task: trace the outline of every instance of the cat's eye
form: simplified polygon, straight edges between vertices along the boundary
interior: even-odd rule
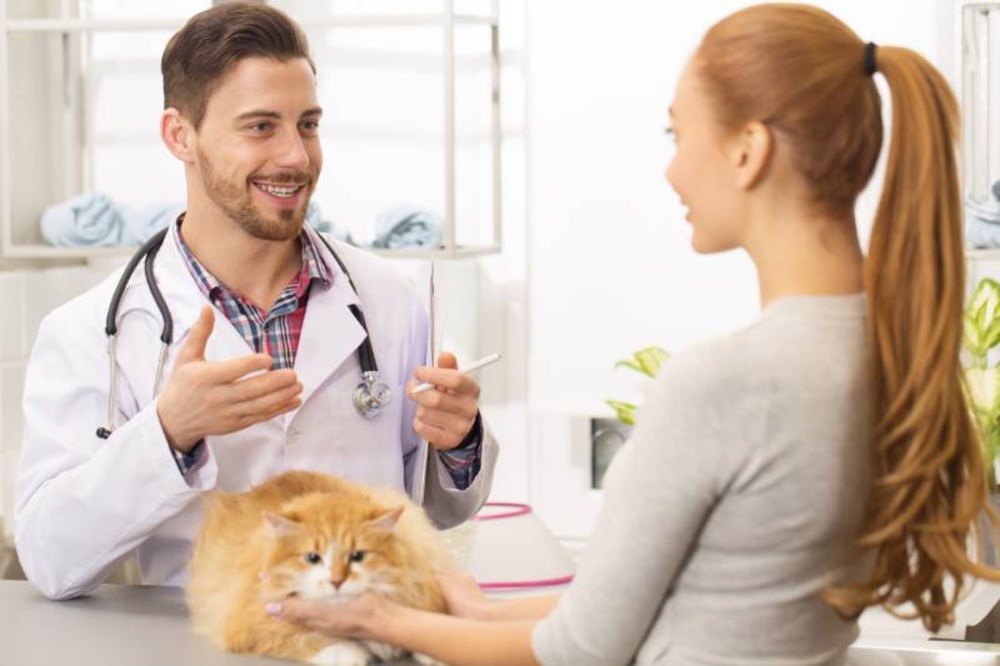
[[[355,563],[361,562],[364,558],[367,552],[360,550],[356,551],[353,551],[349,557],[350,562]]]
[[[322,563],[322,558],[320,554],[315,552],[309,552],[304,555],[304,560],[310,564],[314,565]]]

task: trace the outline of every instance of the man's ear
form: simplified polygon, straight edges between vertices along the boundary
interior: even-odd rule
[[[161,117],[161,138],[168,149],[177,159],[189,163],[194,161],[195,149],[194,141],[195,133],[189,122],[184,118],[176,108],[171,107],[165,109]]]
[[[765,124],[758,122],[751,122],[743,128],[734,145],[734,159],[736,170],[736,184],[738,188],[746,190],[752,189],[760,180],[772,156],[774,149],[774,138],[772,132]]]

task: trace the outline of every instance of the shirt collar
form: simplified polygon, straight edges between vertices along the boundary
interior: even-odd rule
[[[333,273],[323,253],[319,251],[318,244],[322,242],[317,236],[317,232],[306,223],[300,235],[302,255],[302,271],[298,279],[303,289],[314,280],[319,280],[325,289],[333,283]],[[184,240],[180,230],[185,214],[181,213],[172,227],[171,232],[181,250],[188,268],[202,292],[211,300],[220,290],[226,288],[219,280],[199,262]]]

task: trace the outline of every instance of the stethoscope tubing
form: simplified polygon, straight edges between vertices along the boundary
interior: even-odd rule
[[[159,231],[146,241],[130,259],[126,265],[112,295],[106,316],[105,329],[108,345],[110,383],[106,426],[97,429],[97,436],[106,440],[113,431],[114,409],[117,402],[116,387],[117,381],[116,352],[118,328],[116,319],[123,295],[139,262],[144,260],[144,272],[150,293],[161,316],[162,326],[160,338],[161,344],[153,386],[153,397],[158,394],[168,351],[173,339],[173,320],[168,306],[154,276],[154,261],[169,231],[169,226]],[[366,334],[358,349],[358,357],[362,372],[362,379],[353,393],[354,406],[363,417],[370,418],[377,416],[391,399],[392,393],[388,386],[379,381],[379,371],[366,321],[361,306],[352,303],[349,308]],[[360,299],[358,291],[348,270],[331,245],[321,234],[317,234],[346,277],[351,288]]]

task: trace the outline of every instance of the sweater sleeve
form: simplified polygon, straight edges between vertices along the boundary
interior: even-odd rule
[[[736,454],[727,445],[733,404],[717,391],[727,383],[711,372],[711,359],[702,355],[672,358],[648,396],[633,435],[609,470],[604,502],[575,581],[554,611],[536,626],[532,639],[534,653],[543,665],[603,666],[629,663],[669,597],[671,589],[715,502],[722,494],[736,464]]]

